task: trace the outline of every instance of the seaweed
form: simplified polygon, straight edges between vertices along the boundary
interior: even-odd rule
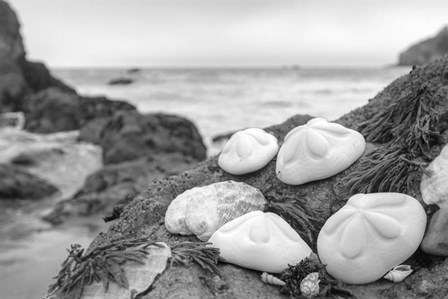
[[[358,168],[347,177],[345,183],[350,189],[350,194],[361,193],[386,192],[392,192],[407,193],[417,181],[421,177],[421,173],[426,163],[414,160],[413,154],[408,153],[405,149],[395,146],[394,147],[385,149],[383,148],[378,148],[367,155],[361,158]]]
[[[414,92],[401,98],[389,105],[386,109],[369,120],[360,125],[359,129],[368,141],[373,142],[385,143],[389,142],[396,143],[400,143],[409,150],[409,152],[416,156],[422,155],[426,157],[430,157],[430,145],[441,135],[437,130],[439,119],[438,114],[434,108],[433,94],[427,84],[423,84],[417,88]]]
[[[84,250],[80,244],[72,244],[70,249],[66,249],[69,253],[67,258],[62,264],[62,268],[54,279],[56,279],[55,283],[49,286],[48,295],[56,294],[61,299],[70,298],[80,298],[84,287],[95,282],[102,282],[107,291],[110,282],[117,283],[120,287],[129,288],[129,283],[122,266],[126,262],[131,261],[143,264],[149,252],[147,247],[152,246],[160,247],[161,245],[154,242],[150,242],[147,238],[118,238],[94,249],[89,254],[84,254]]]
[[[289,223],[294,230],[300,234],[307,244],[314,244],[315,240],[314,236],[318,235],[318,229],[319,225],[316,225],[319,221],[318,213],[322,212],[318,209],[310,209],[306,208],[304,203],[297,201],[291,202],[275,202],[271,201],[266,204],[265,209],[268,212],[272,212],[281,216]]]
[[[294,297],[303,297],[300,290],[300,282],[309,274],[315,272],[319,272],[319,287],[320,291],[317,297],[344,298],[354,297],[351,292],[343,288],[341,283],[330,276],[326,271],[326,266],[322,264],[316,254],[311,253],[310,256],[304,259],[296,265],[291,265],[281,273],[281,278],[285,283],[281,290],[281,293]]]
[[[200,266],[204,270],[208,272],[220,275],[217,265],[219,258],[220,250],[217,248],[206,246],[212,243],[192,242],[184,242],[171,246],[172,254],[170,266],[176,265],[187,265],[193,262]]]

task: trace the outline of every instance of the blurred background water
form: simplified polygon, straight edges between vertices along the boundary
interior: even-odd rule
[[[210,142],[214,136],[248,127],[264,127],[280,123],[296,114],[308,114],[333,120],[354,109],[365,104],[393,80],[410,71],[407,67],[395,68],[315,69],[287,67],[283,68],[231,69],[145,69],[132,71],[125,69],[53,69],[53,74],[75,88],[82,95],[104,95],[110,98],[125,100],[135,105],[141,113],[162,112],[186,117],[195,123],[204,139],[209,155],[218,154],[219,146]],[[55,196],[40,202],[18,201],[0,201],[0,289],[4,298],[41,298],[45,293],[47,287],[66,255],[65,248],[69,248],[73,242],[87,246],[97,233],[107,227],[99,217],[74,220],[54,228],[40,219],[46,210],[60,200],[71,197],[82,185],[87,175],[99,169],[102,165],[100,148],[90,144],[77,142],[78,131],[45,135],[33,134],[18,130],[0,130],[0,162],[8,162],[19,154],[27,153],[39,160],[38,164],[29,166],[27,170],[45,178],[62,191]],[[130,85],[109,85],[109,80],[123,78],[134,80]]]
[[[113,99],[124,99],[135,105],[142,112],[162,112],[182,115],[194,122],[202,135],[211,155],[215,154],[220,150],[212,145],[211,138],[218,134],[226,133],[248,127],[264,127],[279,123],[296,114],[308,114],[333,120],[354,109],[365,104],[395,78],[410,71],[410,67],[372,68],[310,68],[285,67],[281,68],[253,68],[243,69],[233,68],[221,69],[217,68],[199,69],[146,69],[130,72],[125,69],[54,69],[52,73],[70,85],[74,86],[81,95],[105,95]],[[115,78],[126,78],[134,80],[133,84],[123,85],[108,85],[108,81]]]

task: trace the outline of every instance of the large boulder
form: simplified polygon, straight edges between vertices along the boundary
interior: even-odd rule
[[[62,131],[76,130],[89,121],[98,117],[104,117],[113,115],[116,111],[125,110],[135,110],[135,107],[123,101],[111,101],[104,97],[84,97],[80,96],[75,93],[65,91],[59,88],[52,87],[27,96],[24,101],[23,109],[25,113],[26,122],[25,127],[26,131],[41,133],[50,133]]]
[[[0,199],[19,200],[27,199],[28,200],[33,200],[46,198],[58,192],[57,188],[48,182],[25,171],[16,166],[4,164],[0,164]]]
[[[80,132],[80,140],[90,142],[99,145],[103,148],[103,160],[105,164],[118,163],[153,155],[159,153],[181,153],[199,161],[205,159],[206,155],[206,148],[196,127],[192,122],[179,116],[163,114],[147,114],[143,115],[135,111],[120,111],[111,117],[106,119],[100,119],[94,120],[82,128]]]
[[[399,60],[398,65],[408,66],[417,65],[422,65],[439,58],[448,53],[448,26],[445,27],[435,36],[422,41],[412,46],[403,52],[399,56]]]
[[[275,177],[275,159],[262,169],[250,174],[239,176],[230,175],[219,168],[216,156],[198,164],[195,168],[178,175],[151,182],[146,191],[135,197],[125,208],[106,233],[101,233],[90,246],[89,252],[117,238],[144,236],[156,241],[172,243],[196,240],[192,237],[180,237],[168,233],[163,223],[165,213],[169,204],[177,195],[191,188],[227,180],[241,181],[260,189],[268,200],[267,210],[276,212],[285,218],[315,251],[318,233],[327,219],[346,203],[350,196],[358,192],[400,191],[416,198],[424,205],[430,217],[432,211],[422,203],[419,185],[422,173],[422,166],[436,156],[448,138],[448,55],[442,59],[422,67],[417,67],[409,74],[394,81],[366,105],[343,116],[335,122],[361,132],[368,142],[363,156],[349,168],[330,178],[296,186],[285,185]],[[179,267],[169,267],[155,282],[142,298],[280,298],[279,288],[261,283],[259,273],[230,265],[220,264],[221,278],[206,274],[199,266]],[[417,271],[403,283],[395,284],[382,280],[366,285],[340,285],[361,298],[381,298],[442,297],[448,295],[448,287],[442,277],[448,277],[448,261],[427,255],[419,251],[409,261]],[[311,116],[297,116],[277,126],[266,128],[281,141],[289,130],[308,121]]]

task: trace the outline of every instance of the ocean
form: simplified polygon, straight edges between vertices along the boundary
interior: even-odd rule
[[[51,69],[53,75],[75,88],[81,94],[87,96],[104,95],[111,99],[125,100],[135,105],[141,113],[161,112],[183,116],[195,123],[204,139],[209,156],[219,153],[221,145],[211,142],[214,136],[250,127],[265,127],[279,123],[296,114],[308,114],[333,120],[354,109],[365,104],[393,80],[410,71],[410,68],[308,68],[285,67],[281,68],[233,68],[183,69],[179,68],[131,70],[115,68],[63,69]],[[44,296],[52,278],[57,272],[71,243],[78,243],[87,246],[99,231],[107,228],[98,217],[74,220],[61,226],[53,227],[42,221],[40,217],[57,201],[70,197],[81,187],[86,176],[101,167],[101,149],[90,144],[76,142],[77,132],[63,132],[55,134],[43,135],[11,130],[0,130],[0,163],[7,163],[19,153],[30,152],[39,157],[39,162],[28,170],[47,179],[62,191],[53,198],[39,202],[16,202],[0,201],[0,297],[17,299],[38,298]],[[118,78],[128,78],[135,81],[127,85],[108,85],[109,81]]]
[[[314,68],[281,67],[277,68],[232,68],[184,69],[180,68],[131,70],[121,69],[54,69],[53,74],[75,88],[82,95],[104,95],[112,99],[122,99],[134,104],[141,113],[161,112],[184,116],[195,123],[204,139],[209,155],[216,155],[220,149],[211,142],[214,136],[250,127],[265,127],[279,123],[296,114],[307,114],[333,120],[354,109],[365,104],[394,79],[408,72],[410,67],[390,68]],[[131,85],[108,85],[109,81],[118,78],[127,78],[135,80]]]

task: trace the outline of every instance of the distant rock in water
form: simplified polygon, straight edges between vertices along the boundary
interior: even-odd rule
[[[57,188],[48,182],[25,171],[16,166],[3,164],[0,164],[0,199],[18,200],[25,199],[41,199],[50,196],[59,191]]]
[[[398,64],[403,66],[414,65],[422,65],[439,58],[448,53],[448,26],[446,26],[434,37],[427,39],[416,44],[412,46],[408,49],[400,54]]]
[[[141,71],[141,69],[139,68],[131,68],[127,70],[128,75],[129,74],[133,74],[140,73]]]
[[[130,78],[115,78],[117,79],[113,79],[108,82],[108,85],[128,85],[134,82],[134,80]]]

